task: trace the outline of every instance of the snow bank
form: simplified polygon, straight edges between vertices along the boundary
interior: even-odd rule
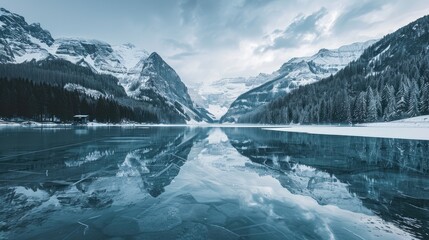
[[[345,136],[371,137],[386,138],[408,139],[411,140],[429,140],[429,115],[410,118],[389,122],[368,123],[362,124],[358,124],[355,126],[332,126],[312,125],[308,126],[300,125],[293,125],[285,127],[272,127],[262,128],[265,130],[269,130],[301,133],[326,135]]]
[[[429,128],[396,127],[364,127],[366,126],[358,127],[348,127],[326,126],[290,126],[292,127],[280,128],[262,128],[265,130],[269,130],[291,132],[314,134],[344,136],[370,137],[385,138],[410,139],[408,140],[429,140]]]
[[[411,118],[403,119],[395,121],[387,122],[368,123],[364,124],[358,124],[358,126],[381,127],[425,127],[429,128],[429,115],[423,115],[425,116],[420,116]]]

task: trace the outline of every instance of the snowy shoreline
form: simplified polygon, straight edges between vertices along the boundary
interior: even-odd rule
[[[390,138],[414,140],[429,140],[429,115],[416,117],[389,122],[383,122],[359,124],[352,126],[338,126],[328,125],[324,126],[320,125],[293,125],[286,127],[273,127],[263,128],[264,130],[268,130],[289,132],[313,134],[343,136],[369,137],[382,138]]]
[[[359,124],[353,126],[341,125],[272,125],[250,124],[221,124],[217,123],[213,124],[205,123],[181,124],[155,124],[133,123],[110,124],[108,123],[95,123],[91,122],[86,125],[81,125],[75,126],[71,124],[44,123],[32,122],[25,124],[14,122],[10,122],[0,121],[0,127],[22,127],[45,128],[66,128],[77,127],[81,128],[104,127],[136,127],[140,128],[149,127],[208,127],[231,128],[260,128],[264,130],[288,132],[325,135],[342,136],[368,137],[383,138],[391,138],[413,140],[429,140],[429,115],[428,115],[388,122],[382,122]]]
[[[281,128],[283,127],[274,128],[262,128],[265,130],[300,133],[315,134],[323,135],[344,136],[364,137],[385,138],[391,138],[413,140],[429,140],[429,128],[417,127],[400,127],[388,126],[380,127],[360,126],[352,127],[330,126],[290,126],[292,127]]]

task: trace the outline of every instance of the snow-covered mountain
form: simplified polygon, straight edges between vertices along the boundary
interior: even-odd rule
[[[139,99],[147,101],[152,101],[152,96],[162,96],[168,100],[185,118],[187,122],[201,121],[210,122],[212,121],[212,116],[205,109],[194,104],[188,92],[187,88],[178,75],[155,51],[149,57],[138,62],[137,64],[139,71],[137,74],[133,73],[128,74],[131,78],[125,77],[122,83],[128,95],[136,99]]]
[[[137,49],[133,44],[113,45],[113,46],[105,42],[96,40],[77,39],[67,38],[59,38],[61,39],[56,39],[53,45],[49,50],[52,55],[86,67],[88,67],[99,73],[111,74],[121,80],[126,78],[129,73],[133,73],[129,75],[134,75],[138,72],[136,68],[142,59],[146,59],[149,55],[148,51]]]
[[[429,114],[429,28],[429,15],[426,15],[389,34],[365,49],[361,56],[334,75],[312,84],[301,87],[288,94],[260,107],[253,111],[240,116],[237,122],[248,123],[286,124],[295,123],[305,124],[320,123],[360,123],[389,121]]]
[[[48,31],[43,29],[39,24],[28,24],[22,16],[1,8],[0,13],[0,63],[19,63],[52,59],[63,59],[78,65],[90,68],[94,73],[109,74],[119,79],[119,83],[125,90],[128,96],[140,101],[151,102],[155,99],[165,101],[188,121],[205,121],[210,122],[212,117],[206,110],[193,103],[185,86],[175,71],[155,52],[151,54],[144,50],[136,48],[133,44],[114,45],[101,41],[76,38],[64,38],[54,39]]]
[[[257,76],[253,77],[247,77],[225,78],[209,83],[205,83],[190,87],[190,94],[193,100],[197,103],[205,108],[214,115],[216,119],[220,119],[228,110],[230,106],[238,96],[270,80],[272,76],[269,74],[262,73]]]
[[[377,41],[375,39],[360,43],[355,43],[331,50],[327,49],[321,49],[315,55],[308,57],[293,58],[281,66],[280,69],[268,75],[262,75],[261,81],[265,83],[242,94],[232,103],[226,114],[221,117],[221,122],[235,122],[239,116],[252,111],[260,106],[270,102],[276,98],[283,96],[293,90],[303,85],[309,84],[330,76],[346,66],[352,61],[360,57],[364,50]]]
[[[40,46],[51,47],[55,41],[47,30],[42,29],[40,25],[35,23],[29,25],[22,16],[10,12],[3,8],[0,8],[0,63],[12,62],[16,62],[18,63],[26,61],[28,59],[42,59],[49,56],[49,51]]]

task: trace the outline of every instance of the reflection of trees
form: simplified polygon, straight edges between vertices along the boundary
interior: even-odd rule
[[[240,153],[251,155],[254,162],[272,162],[271,158],[266,155],[274,155],[278,158],[291,157],[293,161],[309,165],[330,171],[334,170],[346,173],[356,171],[380,169],[388,169],[403,172],[425,174],[429,173],[429,159],[425,154],[429,149],[429,141],[414,141],[395,139],[369,138],[340,136],[314,135],[307,134],[267,131],[256,129],[224,129],[233,144]]]
[[[117,128],[109,129],[103,128],[92,133],[93,141],[89,138],[85,137],[85,143],[73,142],[67,142],[68,147],[55,149],[4,160],[2,162],[5,167],[0,184],[0,202],[4,203],[0,208],[0,219],[9,219],[6,223],[0,221],[0,232],[7,231],[46,220],[53,211],[52,206],[46,203],[53,199],[63,206],[70,206],[74,208],[102,208],[111,206],[115,198],[120,192],[118,188],[128,188],[124,183],[129,183],[129,179],[121,178],[121,174],[126,177],[133,175],[143,180],[143,190],[155,197],[164,192],[164,187],[168,185],[179,172],[180,168],[185,162],[193,144],[197,140],[205,137],[205,129],[192,129],[181,127],[167,127],[163,128],[133,129],[123,129]],[[23,144],[32,143],[33,137],[26,143],[23,139]],[[55,137],[55,134],[48,134],[49,137]],[[60,130],[60,135],[66,137]]]
[[[365,206],[384,219],[406,227],[410,232],[414,232],[419,237],[429,236],[429,193],[427,189],[429,181],[426,177],[429,171],[429,158],[426,154],[429,150],[429,141],[415,141],[392,139],[349,137],[343,137],[269,131],[252,128],[247,129],[224,129],[234,147],[243,155],[247,157],[252,161],[282,172],[291,171],[293,165],[298,163],[313,167],[333,175],[343,183],[347,183],[349,191],[359,197]],[[279,180],[284,187],[289,187],[285,175],[278,175]],[[310,179],[307,188],[312,186],[318,179]]]
[[[97,129],[91,129],[91,136],[86,136],[82,139],[71,135],[70,139],[67,139],[67,130],[55,132],[43,132],[45,138],[49,140],[59,138],[58,141],[53,140],[45,145],[39,146],[39,149],[48,149],[47,151],[43,151],[27,154],[1,161],[5,167],[1,177],[6,181],[0,183],[1,184],[9,187],[16,186],[21,186],[34,189],[40,189],[45,190],[53,194],[57,189],[62,189],[71,185],[77,185],[79,188],[80,183],[89,183],[98,177],[104,177],[115,176],[118,170],[118,165],[122,164],[128,153],[135,151],[137,152],[142,149],[150,149],[150,153],[154,156],[168,148],[172,148],[178,139],[182,139],[185,134],[189,133],[186,128],[180,127],[169,127],[167,128],[129,129],[114,128],[110,129],[103,128]],[[21,140],[21,144],[25,146],[33,143],[34,140],[39,145],[37,137],[41,133],[36,131],[27,133],[25,139]],[[60,146],[64,144],[65,148],[58,148],[58,142],[61,142]],[[20,148],[20,142],[16,142],[17,148]]]

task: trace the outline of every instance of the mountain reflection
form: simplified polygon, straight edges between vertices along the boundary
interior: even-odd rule
[[[282,185],[292,192],[299,193],[306,193],[311,196],[321,204],[333,204],[354,211],[362,211],[362,209],[355,209],[356,205],[351,200],[353,195],[356,195],[363,205],[384,219],[405,227],[420,237],[429,237],[429,193],[427,189],[428,183],[429,158],[426,154],[429,150],[429,141],[414,141],[394,139],[350,137],[344,137],[268,131],[256,128],[236,129],[224,129],[224,130],[234,148],[253,162],[272,170],[282,173],[276,176]],[[308,184],[299,186],[293,178],[297,176],[307,178]],[[351,196],[345,196],[338,187],[339,184],[345,185]],[[313,174],[309,175],[308,167],[314,168]],[[327,190],[327,185],[335,189]],[[341,199],[348,200],[342,203]]]
[[[428,237],[428,160],[426,156],[429,142],[385,139],[323,136],[269,131],[255,128],[170,127],[148,127],[144,128],[87,128],[84,133],[75,129],[45,130],[26,129],[19,131],[0,130],[0,140],[4,142],[0,147],[0,239],[68,238],[73,239],[105,239],[118,237],[140,239],[370,239],[377,237],[388,239],[402,239],[414,237],[424,239]]]
[[[155,128],[139,129],[135,131],[116,129],[87,130],[92,138],[83,138],[81,133],[77,134],[75,130],[47,131],[43,132],[44,145],[39,138],[42,134],[36,131],[26,132],[28,139],[10,139],[18,148],[23,147],[29,142],[39,142],[41,150],[19,155],[6,154],[3,158],[0,186],[0,200],[3,204],[0,208],[0,219],[9,219],[8,223],[0,224],[0,232],[34,223],[45,221],[57,206],[65,208],[100,209],[117,205],[129,205],[149,196],[158,197],[177,175],[185,161],[195,141],[205,137],[205,130],[177,127]],[[56,141],[52,141],[60,136],[65,138],[60,138],[61,146],[51,147]],[[37,212],[31,218],[27,216],[30,212]]]
[[[183,132],[176,136],[169,139],[164,137],[159,139],[156,143],[132,151],[127,154],[123,163],[119,165],[119,170],[117,176],[125,176],[127,177],[138,176],[142,177],[143,187],[152,197],[157,197],[164,191],[164,187],[170,184],[174,177],[178,175],[180,168],[185,162],[194,142],[199,139],[206,137],[204,131],[192,129],[189,131]]]

